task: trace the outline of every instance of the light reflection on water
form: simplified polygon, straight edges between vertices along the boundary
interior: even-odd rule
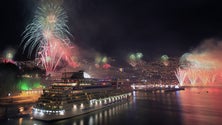
[[[30,124],[41,125],[75,125],[106,125],[110,124],[109,122],[113,119],[114,119],[119,116],[117,115],[124,114],[124,110],[127,110],[129,108],[130,104],[130,102],[127,103],[123,104],[122,104],[108,108],[106,108],[102,110],[90,113],[85,115],[79,116],[75,118],[68,119],[54,122],[45,122],[34,120],[30,120],[26,119],[27,122],[26,125]],[[24,121],[23,124],[25,123]]]
[[[31,120],[28,118],[22,118],[7,120],[0,123],[7,125],[15,124],[24,125],[136,125],[134,124],[145,125],[149,124],[152,125],[188,125],[192,124],[199,125],[217,125],[222,124],[222,119],[221,121],[222,113],[222,88],[188,88],[184,90],[186,91],[181,91],[165,93],[158,93],[136,92],[133,93],[134,97],[132,101],[124,104],[122,104],[84,115],[69,119],[53,122],[44,122],[35,120]]]

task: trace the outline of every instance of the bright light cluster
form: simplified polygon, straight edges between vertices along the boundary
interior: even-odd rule
[[[33,108],[34,115],[44,116],[42,115],[47,114],[51,114],[64,115],[65,111],[66,110],[46,110],[35,108]]]
[[[142,63],[142,59],[143,55],[141,52],[136,52],[138,53],[133,53],[129,54],[128,59],[127,60],[130,65],[134,67]]]
[[[84,78],[91,78],[91,77],[88,73],[84,72],[83,74]]]
[[[157,84],[150,84],[144,85],[136,84],[132,84],[131,86],[133,90],[137,90],[138,88],[138,90],[151,89],[166,88],[180,88],[180,86],[178,85],[171,85]]]
[[[169,64],[169,57],[166,55],[162,55],[161,58],[161,62],[166,66],[170,65]]]
[[[95,58],[95,67],[98,68],[102,67],[103,69],[107,69],[111,68],[111,65],[107,62],[109,62],[109,60],[107,56],[103,56],[97,55]]]
[[[124,94],[116,96],[112,96],[107,98],[99,99],[91,99],[89,102],[91,107],[92,106],[101,106],[102,104],[106,105],[104,104],[113,103],[116,101],[119,101],[123,99],[125,99],[129,96],[131,96],[131,93],[127,93],[129,94]],[[84,104],[82,102],[78,107],[77,104],[73,104],[73,111],[77,111],[79,109],[83,109],[84,108]]]

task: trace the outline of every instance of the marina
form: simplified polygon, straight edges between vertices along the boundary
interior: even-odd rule
[[[148,124],[157,125],[164,125],[168,124],[177,125],[190,125],[191,123],[195,123],[195,125],[214,125],[221,124],[221,118],[222,110],[221,106],[222,104],[220,100],[222,92],[221,90],[222,88],[206,88],[187,88],[183,91],[179,91],[166,93],[149,93],[142,91],[136,91],[132,93],[133,99],[125,103],[123,103],[85,114],[67,119],[56,121],[47,122],[33,119],[32,117],[23,117],[9,118],[1,121],[2,124],[7,125],[17,124],[18,125],[73,125],[132,125],[139,124],[144,125]]]

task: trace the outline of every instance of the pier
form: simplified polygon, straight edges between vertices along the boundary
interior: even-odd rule
[[[0,98],[0,118],[13,117],[29,115],[30,111],[31,112],[33,104],[37,101],[40,95],[40,93],[20,93],[22,94],[12,96],[8,96]]]
[[[155,92],[153,93],[158,92],[162,93],[167,92],[171,92],[176,91],[185,90],[185,87],[177,85],[158,85],[160,84],[152,85],[140,85],[136,84],[138,85],[136,85],[134,84],[130,86],[132,87],[134,91],[140,91],[151,92]]]

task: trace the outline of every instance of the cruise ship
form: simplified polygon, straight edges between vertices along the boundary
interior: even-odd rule
[[[127,102],[132,98],[131,90],[130,86],[119,83],[115,80],[103,80],[88,78],[84,78],[84,74],[83,70],[78,72],[70,73],[64,73],[65,77],[59,81],[56,81],[50,85],[50,86],[43,90],[43,93],[33,108],[32,115],[34,119],[46,121],[60,120],[77,116],[98,110],[115,105]],[[66,78],[68,74],[70,77]]]

